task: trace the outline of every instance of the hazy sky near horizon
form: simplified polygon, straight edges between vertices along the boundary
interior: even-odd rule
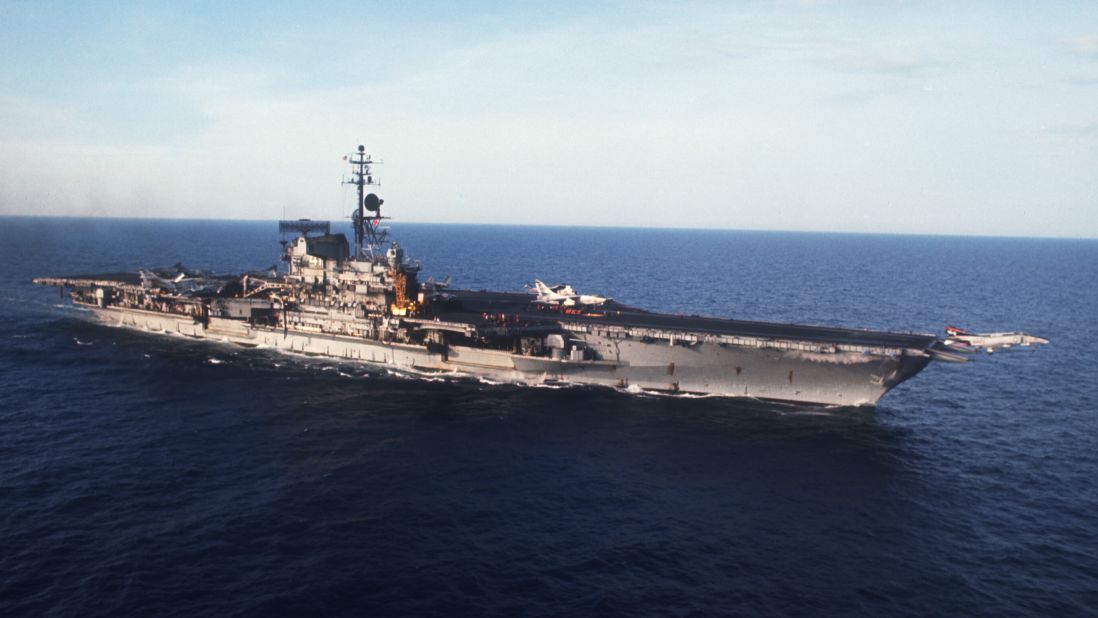
[[[355,206],[342,157],[361,142],[386,163],[377,168],[388,215],[412,221],[1098,237],[1098,2],[1006,2],[372,3],[210,2],[0,2],[0,214],[184,217],[254,219],[343,217]]]

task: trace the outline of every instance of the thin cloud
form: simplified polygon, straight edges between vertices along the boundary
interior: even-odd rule
[[[1047,134],[1063,137],[1077,139],[1098,139],[1098,122],[1093,123],[1077,124],[1065,124],[1043,127],[1042,130]]]
[[[79,110],[78,105],[66,102],[60,103],[40,97],[6,95],[0,95],[0,114],[6,121],[0,125],[0,135],[13,132],[22,133],[29,131],[45,132],[50,128],[70,122],[76,117]]]
[[[853,57],[842,61],[846,69],[851,71],[909,78],[918,77],[930,72],[946,67],[947,63],[937,58],[916,54],[911,55],[888,55]]]
[[[1098,36],[1082,36],[1063,40],[1064,44],[1070,52],[1076,55],[1088,58],[1098,59]]]
[[[1082,86],[1086,87],[1098,85],[1098,76],[1074,76],[1063,79],[1062,81],[1067,84],[1077,86]]]

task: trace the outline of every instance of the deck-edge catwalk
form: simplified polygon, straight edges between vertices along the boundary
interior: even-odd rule
[[[450,372],[524,384],[573,383],[662,392],[708,394],[829,405],[874,405],[891,389],[920,372],[932,361],[965,362],[974,352],[1045,343],[1045,339],[1023,333],[975,334],[950,326],[944,336],[668,315],[630,307],[603,296],[582,294],[565,284],[551,286],[535,279],[529,292],[492,292],[455,289],[447,282],[419,281],[420,265],[408,258],[382,225],[384,200],[370,190],[377,186],[373,159],[362,145],[346,157],[353,169],[346,183],[356,186],[357,204],[351,216],[355,239],[352,247],[343,234],[332,234],[329,223],[306,220],[280,222],[280,231],[296,236],[283,242],[284,269],[231,275],[215,275],[177,267],[116,273],[37,278],[34,282],[67,288],[74,303],[103,321],[129,327],[420,371]]]

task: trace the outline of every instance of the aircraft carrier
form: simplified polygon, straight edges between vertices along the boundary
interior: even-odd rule
[[[889,390],[920,372],[932,361],[965,362],[975,352],[1048,342],[1024,333],[973,334],[951,326],[944,336],[670,315],[627,306],[601,296],[581,294],[566,285],[549,286],[537,280],[528,292],[465,291],[431,279],[420,281],[420,268],[388,234],[372,168],[376,163],[362,145],[346,157],[353,170],[346,182],[357,187],[357,205],[352,214],[353,244],[323,221],[280,221],[280,231],[296,236],[283,242],[284,269],[235,275],[214,275],[176,267],[137,272],[44,277],[33,281],[67,289],[74,303],[103,322],[144,330],[386,366],[411,372],[444,372],[523,384],[591,384],[635,391],[732,396],[808,404],[845,406],[875,405]]]

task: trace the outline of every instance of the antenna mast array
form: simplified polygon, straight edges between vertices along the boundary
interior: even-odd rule
[[[367,253],[372,257],[380,254],[381,246],[385,239],[386,231],[377,229],[380,221],[387,218],[382,216],[380,209],[384,201],[374,193],[366,193],[366,187],[380,186],[380,181],[372,175],[371,166],[376,163],[367,152],[364,145],[358,145],[357,151],[345,157],[352,165],[352,179],[343,179],[343,183],[357,186],[357,207],[351,216],[355,235],[356,258],[366,257]]]

